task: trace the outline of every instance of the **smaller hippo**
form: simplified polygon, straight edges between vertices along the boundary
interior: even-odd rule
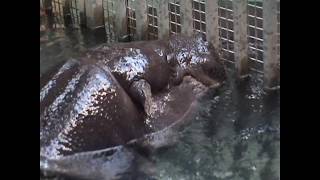
[[[180,84],[184,76],[190,75],[202,83],[213,88],[219,86],[226,79],[224,68],[213,46],[207,42],[203,40],[201,36],[197,35],[190,37],[180,35],[176,35],[167,40],[160,40],[144,42],[145,41],[126,43],[121,43],[110,45],[102,45],[88,52],[87,58],[92,59],[96,59],[102,65],[107,65],[110,69],[121,85],[134,100],[144,108],[147,115],[151,115],[153,110],[152,107],[153,102],[152,95],[168,87]]]

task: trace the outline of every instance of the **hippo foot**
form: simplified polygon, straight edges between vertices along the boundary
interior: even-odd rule
[[[140,103],[144,108],[144,110],[147,116],[152,116],[152,114],[154,114],[156,110],[156,106],[154,102],[151,90],[151,86],[150,85],[146,80],[142,79],[141,79],[138,81],[133,82],[130,88],[130,92],[132,97]]]

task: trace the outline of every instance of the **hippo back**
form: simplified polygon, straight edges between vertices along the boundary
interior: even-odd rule
[[[143,42],[145,41],[126,43],[121,43],[109,45],[102,45],[88,52],[87,56],[90,58],[94,58],[108,66],[113,74],[122,86],[127,90],[132,82],[140,79],[144,79],[151,85],[152,91],[156,92],[162,90],[168,83],[171,72],[171,70],[166,58],[168,48],[167,47],[167,42],[158,40],[158,41]]]
[[[40,155],[48,158],[52,158],[82,152],[102,149],[113,146],[125,143],[130,140],[141,136],[147,132],[141,115],[129,97],[113,76],[106,66],[98,66],[95,64],[85,64],[78,62],[68,61],[40,91]]]

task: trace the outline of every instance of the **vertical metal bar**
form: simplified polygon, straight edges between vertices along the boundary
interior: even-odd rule
[[[87,7],[86,0],[83,0],[83,22],[84,20],[83,25],[86,27],[88,27],[87,20],[88,22],[87,15],[87,9],[86,11]]]
[[[109,34],[106,32],[107,31],[106,27],[105,23],[106,25],[105,11],[105,4],[104,0],[102,0],[102,4],[103,12],[102,10],[103,20],[103,25],[104,29],[106,33],[106,36]],[[106,37],[108,39],[106,39],[108,42],[109,38],[107,37]]]
[[[78,27],[79,23],[79,13],[78,15],[79,11],[78,13],[79,10],[77,6],[77,0],[74,0],[74,5],[76,16],[76,24]]]
[[[263,15],[264,19],[263,24],[264,34],[264,46],[263,44],[264,52],[264,68],[265,88],[268,89],[274,89],[279,88],[280,76],[279,68],[278,67],[279,63],[278,61],[276,48],[277,38],[277,0],[265,0],[263,4]]]
[[[68,2],[67,3],[69,4],[68,11],[70,11],[71,19],[73,28],[75,25],[74,11],[73,6],[73,1],[71,0]]]
[[[181,4],[180,8],[182,23],[182,34],[188,35],[192,35],[193,33],[193,26],[192,9],[192,5],[193,1],[191,0],[184,0],[180,1]]]
[[[59,12],[59,19],[58,17],[59,22],[57,23],[57,27],[60,27],[60,25],[64,25],[65,21],[64,23],[64,15],[63,8],[64,6],[62,1],[58,1],[59,5],[58,3],[59,10],[58,14]]]
[[[108,29],[105,31],[109,31],[105,34],[107,34],[107,41],[110,42],[112,41],[112,37],[111,33],[112,29],[111,31],[111,25],[110,25],[111,23],[110,12],[112,8],[110,5],[110,1],[108,0],[106,1],[107,5],[107,17]],[[105,26],[105,23],[104,24]]]
[[[137,40],[146,40],[147,38],[148,30],[147,13],[147,4],[146,0],[138,0],[133,4],[135,5],[136,23],[136,28]]]
[[[116,0],[115,3],[116,3],[115,6],[115,27],[116,37],[117,39],[127,34],[127,25],[126,8],[126,0]]]
[[[169,0],[162,0],[158,6],[159,8],[159,19],[158,24],[159,28],[158,33],[159,31],[159,39],[164,39],[169,37],[169,12],[168,8],[169,4]],[[158,0],[157,2],[159,2]]]
[[[247,0],[234,0],[233,2],[234,18],[234,36],[235,44],[234,42],[235,60],[235,64],[237,72],[238,77],[241,78],[248,76],[249,71],[248,62],[248,50],[247,29]]]
[[[84,0],[87,1],[86,6],[87,23],[87,27],[91,28],[90,29],[94,26],[93,21],[93,5],[91,0]]]
[[[218,49],[219,47],[219,40],[218,17],[218,0],[206,0],[206,34],[208,42],[212,43],[213,46]]]
[[[60,14],[61,16],[60,12],[61,13],[60,9],[60,5],[59,1],[57,2],[53,1],[53,5],[54,3],[53,7],[54,11],[52,11],[52,16],[54,17],[52,17],[54,20],[53,24],[54,28],[57,28],[58,19],[60,19]],[[58,8],[57,6],[58,3]],[[54,13],[56,14],[53,14]]]

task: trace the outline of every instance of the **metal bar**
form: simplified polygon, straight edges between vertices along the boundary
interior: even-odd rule
[[[219,9],[225,10],[230,12],[234,12],[232,11],[234,10],[230,9],[220,6]]]
[[[159,27],[155,25],[151,23],[152,24],[149,23],[148,25],[153,27],[157,28]],[[150,32],[149,31],[149,33],[150,33]]]
[[[105,8],[105,4],[104,0],[102,0],[103,14],[103,23],[104,21],[103,26],[106,33],[107,41],[109,40],[107,36],[108,36],[107,30],[106,27],[105,23],[106,25],[105,11],[106,11]]]
[[[249,35],[248,37],[262,42],[265,41],[263,39],[253,36],[251,36]]]
[[[234,20],[233,19],[229,19],[221,16],[219,16],[219,18],[227,21],[233,22]]]
[[[76,2],[74,2],[75,6],[76,18],[77,23],[76,23],[78,27],[80,25],[79,14],[79,8],[77,2],[77,0],[73,0]]]
[[[223,27],[220,26],[220,27],[217,28],[223,30],[230,32],[235,32],[233,30]],[[222,38],[223,38],[223,37],[222,36]]]
[[[264,50],[257,48],[253,46],[249,46],[249,49],[252,49],[258,51],[264,52]]]
[[[193,26],[192,9],[192,0],[183,0],[179,3],[181,3],[180,8],[182,23],[181,28],[182,33],[186,35],[192,35],[193,33]]]
[[[219,49],[219,31],[218,26],[219,22],[218,9],[218,0],[206,0],[206,27],[207,41],[211,43],[215,48]]]
[[[265,88],[268,89],[274,89],[279,87],[280,83],[280,75],[279,62],[277,56],[277,51],[275,46],[277,43],[277,35],[276,37],[277,29],[277,1],[275,0],[268,0],[263,2],[263,15],[264,19],[263,24],[264,34],[264,42],[263,46],[264,50],[264,68]]]
[[[232,61],[231,61],[227,59],[223,58],[220,58],[223,60],[233,64],[236,62]]]
[[[253,28],[257,30],[262,30],[263,32],[263,28],[257,27],[258,26],[249,25],[247,26]]]
[[[249,56],[249,60],[255,61],[260,63],[263,64],[264,62],[263,61],[256,58],[250,57]]]
[[[170,12],[168,13],[172,14],[176,16],[180,16],[180,14],[174,12]]]
[[[206,23],[206,21],[198,20],[199,19],[194,19],[192,20],[200,23]]]
[[[260,20],[264,20],[262,19],[264,18],[256,16],[248,14],[249,17],[255,18]]]
[[[223,40],[227,41],[231,43],[234,43],[234,41],[226,38],[220,37],[221,40]]]
[[[221,47],[222,50],[232,53],[234,53],[234,51],[228,49],[222,48]]]
[[[148,14],[149,17],[154,18],[158,18],[158,16],[155,16],[151,14]]]
[[[137,40],[146,40],[147,38],[148,30],[147,13],[147,4],[146,0],[137,0],[139,1],[135,1],[134,6],[135,4],[136,22],[136,30]]]
[[[71,13],[70,14],[71,20],[71,24],[73,27],[74,21],[74,17],[73,10],[72,6],[73,6],[72,0],[68,0],[70,1],[65,1],[65,6],[67,6],[68,7],[67,12]]]
[[[204,15],[205,12],[200,10],[194,9],[192,10],[196,12],[203,13]]]
[[[234,39],[235,41],[234,46],[236,67],[237,73],[239,78],[245,77],[247,76],[249,72],[248,63],[248,49],[247,28],[247,0],[234,0],[233,2],[234,16]]]
[[[115,27],[116,39],[117,39],[127,34],[128,34],[127,29],[127,25],[126,8],[126,0],[117,0],[113,2],[117,3],[115,5]]]
[[[251,71],[256,72],[262,74],[263,74],[263,71],[257,70],[259,69],[251,68],[250,69]]]
[[[171,21],[169,22],[178,26],[181,26],[181,24],[174,22]]]
[[[109,8],[109,1],[106,2],[107,8],[106,7],[107,11],[107,17],[108,29],[106,29],[106,31],[108,30],[108,32],[106,32],[107,38],[107,41],[110,42],[111,40],[111,35],[110,20],[110,9],[112,8]],[[104,26],[105,24],[107,22],[104,22]]]
[[[247,5],[255,8],[263,9],[263,7],[258,6],[257,7],[255,3],[255,5],[249,4]],[[255,0],[254,2],[256,2]]]

